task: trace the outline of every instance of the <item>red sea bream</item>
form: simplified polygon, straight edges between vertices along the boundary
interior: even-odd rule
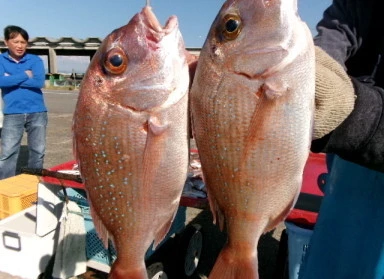
[[[296,0],[227,0],[213,23],[200,55],[190,95],[194,134],[199,152],[210,204],[215,221],[228,232],[228,240],[218,257],[208,278],[213,279],[250,279],[258,278],[257,245],[261,234],[272,229],[285,218],[295,203],[301,187],[303,171],[309,152],[314,108],[315,77],[314,50],[312,36],[306,24],[299,19]]]
[[[158,244],[168,232],[178,207],[188,168],[188,97],[189,75],[184,43],[178,27],[178,19],[174,16],[170,17],[165,26],[161,26],[148,5],[132,18],[128,24],[115,30],[106,37],[91,62],[83,80],[74,116],[73,130],[74,134],[74,150],[86,188],[94,223],[100,237],[107,243],[107,239],[111,238],[117,251],[117,258],[112,267],[108,278],[119,279],[146,279],[147,275],[144,260],[145,254],[151,243]]]

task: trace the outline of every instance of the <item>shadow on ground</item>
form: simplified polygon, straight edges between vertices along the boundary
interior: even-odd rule
[[[16,170],[16,174],[20,174],[20,172],[21,168],[26,167],[27,167],[28,163],[28,147],[25,145],[21,145],[18,160]]]

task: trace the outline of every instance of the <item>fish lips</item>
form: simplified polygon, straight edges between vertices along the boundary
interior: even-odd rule
[[[152,11],[152,8],[149,6],[145,6],[142,10],[140,14],[141,20],[143,23],[147,28],[147,39],[155,43],[159,43],[164,37],[172,32],[178,28],[178,20],[176,16],[170,16],[167,21],[165,25],[166,26],[162,26],[155,15]]]

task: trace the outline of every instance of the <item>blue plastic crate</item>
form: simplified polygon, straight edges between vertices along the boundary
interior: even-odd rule
[[[83,214],[86,232],[86,254],[87,260],[95,261],[102,264],[111,265],[116,258],[116,251],[113,246],[111,241],[108,249],[105,248],[101,240],[98,236],[94,226],[92,218],[90,214],[90,209],[89,204],[86,197],[86,192],[83,190],[70,188],[66,188],[67,197],[72,201],[76,202],[80,208]],[[158,247],[159,247],[170,237],[175,233],[181,232],[185,228],[186,214],[186,207],[180,206],[178,210],[170,230],[165,238],[162,242]],[[151,247],[147,250],[145,258],[148,259],[155,251]],[[63,191],[60,191],[59,194],[60,198],[64,200],[65,196]]]

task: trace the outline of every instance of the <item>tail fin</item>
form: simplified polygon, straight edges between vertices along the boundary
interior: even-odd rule
[[[148,279],[147,272],[145,266],[146,265],[139,266],[136,268],[128,268],[127,266],[121,265],[116,260],[112,266],[111,270],[108,276],[108,279]]]
[[[240,279],[244,278],[249,279],[259,279],[258,270],[257,254],[253,257],[242,257],[240,258],[235,255],[240,251],[232,251],[228,247],[224,247],[220,253],[212,270],[209,276],[209,279]]]

